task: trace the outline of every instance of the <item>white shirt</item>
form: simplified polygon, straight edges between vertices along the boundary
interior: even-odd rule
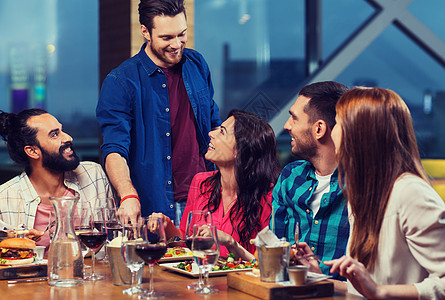
[[[330,181],[332,174],[323,176],[319,175],[315,173],[318,184],[314,191],[313,192],[309,206],[313,213],[313,216],[317,216],[316,215],[320,207],[321,199],[324,194],[329,192],[330,188]]]
[[[396,181],[392,190],[382,225],[379,240],[378,254],[374,270],[371,274],[372,278],[380,285],[397,284],[414,284],[420,295],[419,299],[445,299],[445,203],[429,184],[417,176],[410,174],[403,174]],[[348,280],[348,292],[358,293],[351,284]],[[352,229],[353,221],[350,217],[350,224]]]

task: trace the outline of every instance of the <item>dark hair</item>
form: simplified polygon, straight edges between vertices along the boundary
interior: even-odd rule
[[[12,160],[17,163],[25,166],[25,171],[30,175],[30,164],[29,159],[24,150],[24,146],[40,146],[36,138],[37,129],[28,126],[27,121],[31,117],[49,113],[42,109],[33,108],[35,109],[27,109],[22,111],[17,114],[13,113],[7,113],[3,111],[0,111],[0,136],[6,141],[8,152]]]
[[[394,184],[398,177],[405,173],[412,173],[428,181],[422,167],[411,117],[409,110],[404,101],[393,91],[380,88],[374,88],[356,87],[345,93],[338,102],[336,108],[338,121],[342,131],[342,136],[338,152],[338,166],[340,183],[351,208],[351,212],[354,217],[354,226],[351,233],[349,248],[351,256],[357,259],[369,269],[373,269],[378,252],[380,231],[388,202]]]
[[[153,21],[154,17],[159,16],[166,16],[173,17],[181,13],[186,14],[184,6],[184,0],[141,0],[139,6],[139,18],[140,24],[144,25],[148,30],[151,34],[153,27]]]
[[[311,99],[306,105],[304,109],[305,113],[307,113],[309,117],[309,121],[312,123],[320,119],[325,121],[331,130],[332,130],[335,125],[335,105],[342,94],[348,90],[346,86],[340,83],[332,81],[326,81],[322,82],[319,82],[308,85],[302,88],[299,94]]]
[[[279,163],[277,157],[277,152],[276,139],[272,127],[265,121],[255,114],[238,110],[232,110],[228,115],[234,117],[235,121],[234,128],[234,132],[236,143],[236,155],[234,164],[235,168],[235,176],[237,183],[237,200],[229,212],[231,223],[234,224],[238,223],[237,227],[232,228],[240,235],[240,244],[247,248],[252,234],[261,230],[260,225],[260,219],[263,209],[261,201],[271,190],[276,182],[280,173]],[[201,185],[201,193],[206,194],[210,193],[209,202],[205,207],[214,213],[221,203],[221,173],[217,171],[214,175],[206,179]]]

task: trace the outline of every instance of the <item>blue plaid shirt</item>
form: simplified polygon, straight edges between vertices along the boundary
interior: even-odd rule
[[[279,238],[286,237],[289,242],[294,243],[294,231],[296,222],[299,222],[300,230],[300,242],[306,242],[311,248],[313,252],[319,256],[322,261],[329,260],[343,256],[346,252],[346,248],[349,236],[349,229],[348,214],[343,195],[338,183],[338,173],[336,169],[330,179],[330,190],[322,196],[319,210],[315,217],[309,205],[312,200],[312,194],[318,184],[312,164],[304,160],[300,160],[288,164],[283,170],[274,188],[272,203],[274,216],[271,219],[271,229],[272,227],[272,219],[274,219],[274,232]],[[324,274],[329,274],[329,267],[320,263],[320,267]]]

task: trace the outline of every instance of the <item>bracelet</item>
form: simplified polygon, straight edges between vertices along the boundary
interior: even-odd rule
[[[122,197],[120,201],[120,203],[121,205],[123,201],[129,198],[135,198],[139,200],[140,203],[140,200],[138,196],[139,195],[128,195],[123,197]]]

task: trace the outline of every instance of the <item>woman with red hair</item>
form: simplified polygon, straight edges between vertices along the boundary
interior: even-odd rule
[[[410,113],[404,101],[394,91],[378,88],[356,87],[343,94],[336,106],[336,119],[337,123],[332,132],[338,160],[339,178],[349,206],[351,231],[346,256],[324,263],[331,266],[331,272],[338,272],[347,279],[348,292],[357,291],[365,297],[375,299],[401,298],[426,299],[445,299],[445,205],[443,201],[430,185],[422,167]]]

